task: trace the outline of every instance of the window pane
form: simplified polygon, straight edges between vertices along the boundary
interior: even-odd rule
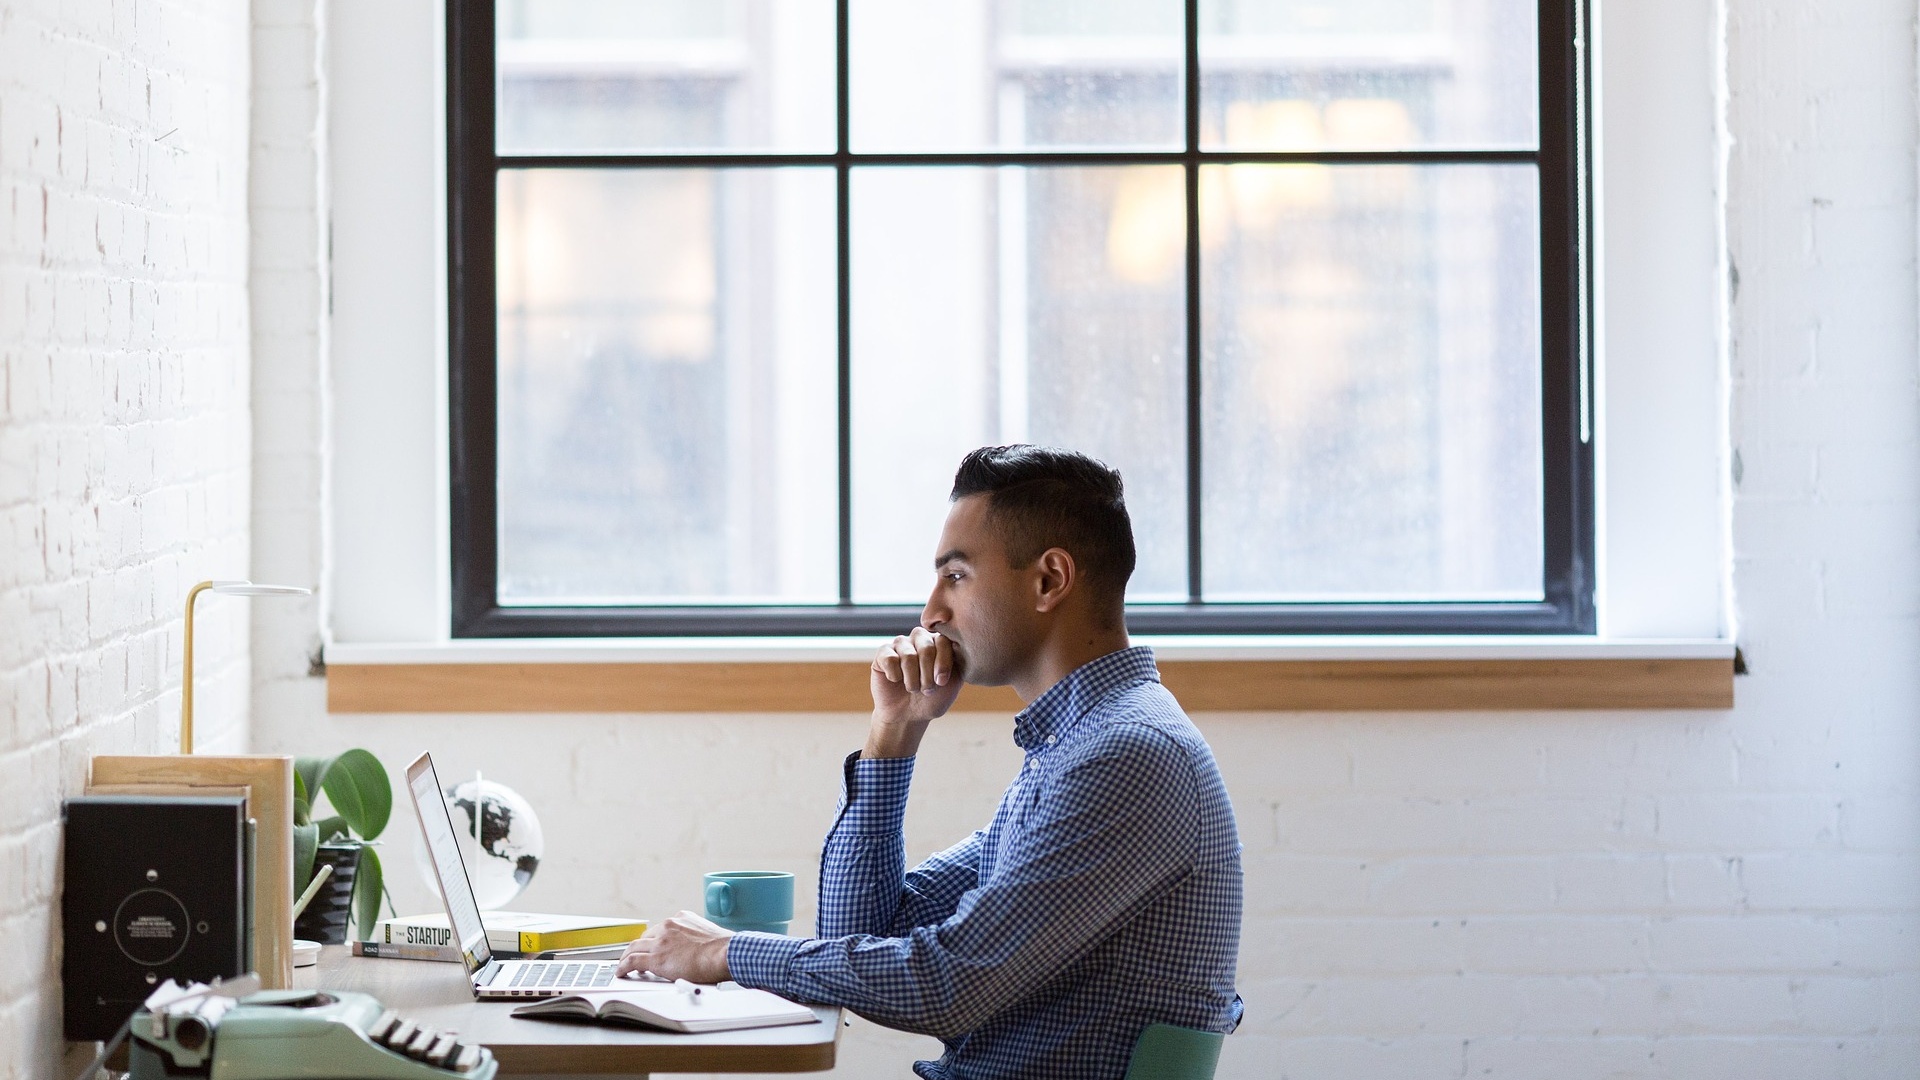
[[[1185,597],[1184,186],[1178,167],[862,169],[852,174],[854,598],[862,602],[923,602],[933,581],[932,563],[955,467],[965,453],[981,445],[1023,441],[1067,446],[1098,456],[1123,472],[1140,558],[1129,595],[1138,600]]]
[[[1202,183],[1205,594],[1217,600],[1540,599],[1543,592],[1538,175],[1531,166],[1374,166],[1240,165],[1207,167]]]
[[[502,604],[832,601],[838,594],[834,177],[825,169],[715,170],[505,170],[498,185],[499,401],[498,405],[499,593]]]
[[[1270,150],[1451,148],[1531,148],[1538,145],[1537,15],[1534,0],[1201,0],[1202,142],[1207,149]]]
[[[609,153],[742,149],[831,152],[835,139],[835,8],[833,0],[497,0],[496,13],[498,84],[496,141],[501,154],[552,152]]]
[[[851,0],[849,15],[850,137],[854,151],[961,151],[995,147],[1074,146],[1178,147],[1183,140],[1182,73],[1184,4],[1179,0],[951,0],[945,3],[902,3],[897,0]]]

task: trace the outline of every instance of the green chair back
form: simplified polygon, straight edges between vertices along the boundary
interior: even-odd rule
[[[1225,1036],[1221,1034],[1163,1024],[1152,1024],[1142,1032],[1133,1051],[1126,1080],[1211,1080],[1215,1072]]]

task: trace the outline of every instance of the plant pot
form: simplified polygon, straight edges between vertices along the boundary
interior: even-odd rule
[[[334,871],[294,923],[295,937],[327,944],[344,944],[347,940],[351,917],[353,888],[358,869],[362,844],[321,844],[316,850],[315,873],[324,865],[332,866]]]

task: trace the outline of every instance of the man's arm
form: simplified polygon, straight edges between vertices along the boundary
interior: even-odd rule
[[[834,939],[802,941],[757,934],[739,934],[728,943],[727,962],[733,979],[797,998],[842,1005],[887,1025],[943,1037],[965,1033],[1052,979],[1186,872],[1194,855],[1199,816],[1197,783],[1185,754],[1164,734],[1130,726],[1119,728],[1099,755],[1055,778],[1038,798],[1039,816],[1011,845],[994,885],[968,893],[950,918],[937,925],[915,927],[899,938],[859,933]]]
[[[932,857],[903,877],[904,851],[901,824],[914,758],[866,760],[853,756],[845,762],[846,788],[840,812],[823,848],[818,932],[823,938],[860,934],[887,936],[902,934],[916,926],[938,923],[952,914],[961,897],[977,883],[981,832]],[[652,926],[627,948],[618,971],[650,971],[663,976],[716,984],[731,977],[728,960],[732,933],[687,910]]]
[[[870,688],[875,705],[865,749],[846,763],[841,809],[823,849],[819,925],[821,935],[889,934],[945,918],[977,879],[978,834],[937,855],[903,878],[904,846],[901,824],[915,756],[927,726],[951,707],[962,685],[961,666],[950,641],[921,627],[882,646],[870,668]],[[619,972],[650,971],[664,976],[714,982],[729,978],[730,933],[691,912],[683,912],[654,926],[626,949]]]
[[[866,759],[850,757],[845,764],[845,790],[839,815],[823,846],[817,933],[824,938],[853,934],[898,935],[915,926],[939,922],[951,914],[960,897],[977,883],[979,832],[930,858],[909,873],[904,873],[903,817],[915,758]]]
[[[951,707],[963,683],[950,640],[920,627],[883,645],[870,667],[870,689],[874,705],[866,746],[859,755],[846,761],[841,811],[823,846],[818,934],[835,937],[856,933],[890,935],[947,917],[964,892],[977,881],[977,835],[933,857],[909,875],[904,875],[903,817],[916,756],[927,726]]]

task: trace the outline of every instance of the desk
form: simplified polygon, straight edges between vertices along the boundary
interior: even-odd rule
[[[450,963],[353,957],[347,946],[326,946],[316,967],[296,969],[295,986],[357,991],[370,994],[403,1015],[486,1046],[499,1061],[502,1074],[616,1074],[641,1080],[649,1072],[805,1072],[832,1068],[842,1027],[839,1008],[813,1007],[821,1023],[698,1034],[665,1033],[625,1026],[564,1023],[511,1018],[510,1011],[524,1002],[479,1002],[473,999],[463,967]]]

